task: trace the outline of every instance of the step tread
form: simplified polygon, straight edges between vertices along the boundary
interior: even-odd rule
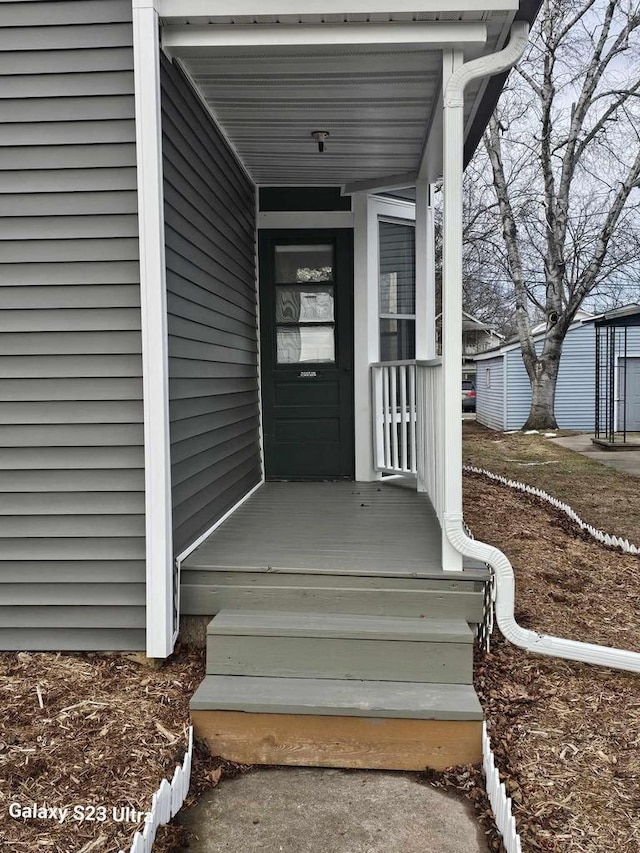
[[[328,613],[305,613],[286,611],[249,611],[221,610],[208,625],[207,635],[240,635],[244,636],[328,638],[425,642],[438,643],[473,643],[473,634],[467,622],[461,619],[438,620],[426,618]]]
[[[471,685],[429,683],[362,681],[269,677],[207,675],[191,699],[190,708],[195,711],[210,710],[244,711],[251,713],[296,714],[393,718],[455,720],[482,720],[482,708]]]

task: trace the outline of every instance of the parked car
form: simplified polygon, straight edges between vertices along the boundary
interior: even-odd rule
[[[462,380],[462,412],[476,412],[476,391],[474,382],[470,380]]]

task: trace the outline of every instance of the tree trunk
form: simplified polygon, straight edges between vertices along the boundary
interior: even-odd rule
[[[532,400],[529,416],[522,430],[533,430],[558,429],[554,413],[557,376],[557,367],[559,360],[545,358],[541,356],[534,367],[534,375],[531,379]]]

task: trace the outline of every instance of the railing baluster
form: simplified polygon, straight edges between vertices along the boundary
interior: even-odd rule
[[[384,414],[383,391],[383,378],[384,368],[380,367],[374,367],[372,375],[373,385],[373,410],[372,414],[374,421],[374,469],[379,470],[385,467],[384,448]]]
[[[383,415],[384,437],[384,468],[388,469],[391,463],[390,444],[390,420],[392,424],[390,417],[389,384],[389,368],[385,365],[382,369],[383,383]]]
[[[397,383],[397,370],[395,366],[390,367],[390,396],[391,410],[392,432],[391,438],[392,456],[392,462],[391,467],[397,471],[399,467],[398,440],[398,406]]]
[[[416,392],[417,370],[416,365],[409,365],[409,425],[410,459],[410,469],[415,475],[417,472],[417,467],[416,450],[417,446],[416,427]]]
[[[400,422],[401,458],[401,464],[403,472],[408,472],[408,430],[409,420],[407,410],[407,367],[403,365],[399,367],[400,393]]]

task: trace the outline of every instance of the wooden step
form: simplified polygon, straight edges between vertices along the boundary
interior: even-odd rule
[[[467,623],[461,620],[443,620],[346,614],[248,611],[222,611],[209,623],[207,645],[207,673],[221,675],[285,677],[470,684],[472,679],[472,633]]]
[[[476,763],[481,759],[482,711],[472,686],[462,685],[282,678],[217,676],[208,675],[191,700],[192,717],[196,734],[206,740],[212,753],[240,763],[411,770],[440,769],[457,764]]]
[[[277,574],[275,584],[270,576],[268,583],[243,582],[242,574],[238,574],[235,584],[224,583],[216,584],[214,572],[209,584],[190,584],[186,577],[181,587],[181,613],[212,616],[223,609],[250,610],[267,610],[361,614],[388,616],[448,618],[460,619],[470,623],[477,623],[482,620],[483,606],[483,590],[465,587],[458,589],[420,587],[420,581],[414,579],[405,583],[402,578],[368,579],[362,585],[359,578],[349,578],[350,585],[334,584],[332,576],[314,576],[314,585],[298,584],[296,574]],[[468,587],[482,586],[471,582]]]
[[[190,705],[192,710],[229,710],[273,714],[307,714],[447,720],[482,720],[482,711],[474,690],[470,685],[420,684],[400,682],[350,681],[342,680],[225,676],[207,675],[192,698]]]

